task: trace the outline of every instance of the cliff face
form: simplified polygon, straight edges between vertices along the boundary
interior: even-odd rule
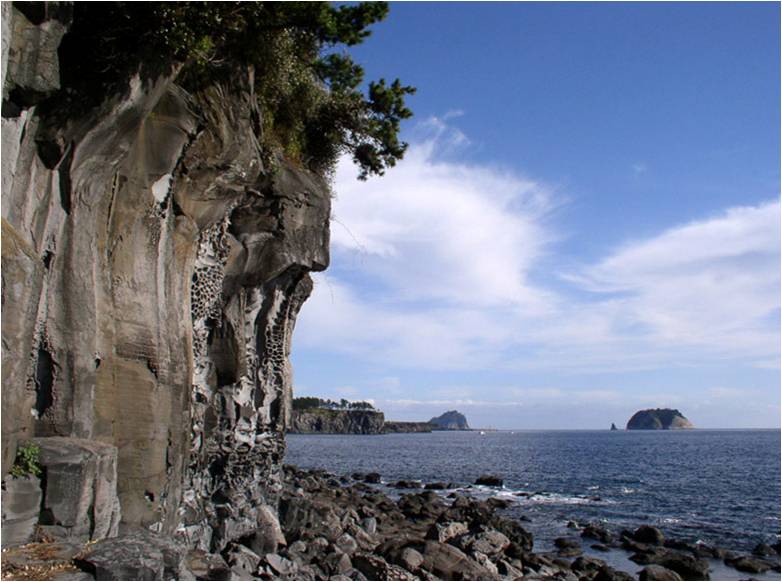
[[[307,410],[297,410],[293,411],[291,427],[289,432],[298,433],[356,434],[382,434],[384,430],[384,416],[383,412],[356,410],[343,410],[309,409]]]
[[[428,422],[413,422],[391,421],[387,421],[384,425],[384,432],[389,433],[431,432],[438,427],[436,427]]]
[[[666,430],[689,429],[695,428],[691,422],[676,409],[649,409],[636,412],[627,423],[627,430]]]
[[[178,86],[176,70],[153,79],[131,78],[125,92],[107,96],[100,107],[78,116],[42,114],[38,101],[57,99],[59,85],[57,47],[68,25],[67,7],[34,24],[9,3],[3,3],[2,234],[2,305],[3,475],[9,471],[19,439],[54,436],[77,437],[116,446],[118,491],[124,523],[144,525],[213,551],[255,530],[279,496],[285,430],[290,421],[291,373],[288,355],[296,314],[312,288],[308,273],[328,265],[330,191],[318,176],[279,160],[272,169],[259,148],[260,115],[253,92],[253,70],[236,70],[229,81],[212,83],[192,94]]]

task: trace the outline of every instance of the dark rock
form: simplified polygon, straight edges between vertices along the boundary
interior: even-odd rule
[[[501,478],[496,476],[490,475],[482,475],[476,479],[475,484],[480,485],[498,487],[502,487],[504,482]]]
[[[248,574],[253,574],[258,568],[262,558],[245,546],[238,544],[233,544],[227,551],[227,564],[233,569],[238,569]]]
[[[87,553],[83,554],[77,562],[81,567],[94,575],[97,580],[163,580],[164,572],[164,564],[162,551],[142,538],[127,539],[120,537],[102,540],[91,547]]]
[[[57,537],[63,527],[67,537],[85,541],[103,539],[117,534],[120,517],[120,506],[117,494],[117,448],[94,440],[59,437],[34,438],[30,441],[40,448],[39,463],[46,472],[46,483],[40,521],[45,531],[49,525],[59,526],[46,531],[50,536]]]
[[[588,556],[582,556],[573,561],[570,567],[573,571],[583,573],[591,573],[596,572],[605,567],[606,563],[602,560]]]
[[[365,554],[361,553],[354,556],[353,561],[354,567],[367,577],[368,580],[384,580],[388,579],[389,564],[383,558],[369,554]]]
[[[324,564],[332,574],[338,575],[339,574],[344,574],[353,569],[353,565],[349,555],[339,552],[332,552],[325,557]]]
[[[676,572],[659,565],[651,565],[647,566],[639,572],[639,580],[650,581],[680,581],[684,579]]]
[[[753,548],[752,553],[753,555],[762,557],[767,556],[775,556],[779,555],[775,548],[768,544],[763,543],[759,543]]]
[[[432,482],[434,483],[429,483],[425,485],[425,489],[430,490],[442,490],[447,488],[449,486],[445,483],[441,482]]]
[[[39,517],[42,495],[39,478],[32,476],[15,478],[8,475],[3,483],[2,506],[2,548],[27,543],[32,539]]]
[[[487,503],[492,507],[496,509],[504,509],[509,507],[513,503],[509,500],[500,498],[494,497],[487,499]]]
[[[743,572],[756,573],[762,573],[775,568],[778,564],[765,559],[760,558],[756,556],[746,555],[733,558],[728,558],[724,560],[725,564]]]
[[[593,549],[602,552],[606,552],[611,551],[609,547],[603,544],[596,543],[589,546]]]
[[[595,524],[587,524],[582,531],[581,536],[585,538],[590,538],[598,540],[605,544],[613,542],[613,535],[604,528]]]
[[[508,579],[515,580],[520,578],[523,576],[523,572],[521,568],[518,568],[507,561],[500,558],[497,563],[498,574]],[[518,565],[521,565],[520,561]]]
[[[187,568],[197,580],[227,580],[231,579],[231,569],[225,560],[218,554],[209,554],[201,550],[192,550],[185,556],[185,564]]]
[[[658,528],[647,525],[643,525],[637,528],[633,534],[633,539],[638,542],[646,544],[657,545],[662,545],[665,541],[664,535]]]
[[[422,484],[418,481],[406,480],[399,480],[391,486],[398,489],[418,489],[422,488]]]
[[[363,480],[365,483],[378,484],[381,482],[381,476],[380,474],[376,472],[371,472],[373,473],[369,473],[365,476]]]
[[[647,564],[656,564],[677,572],[683,578],[687,580],[709,580],[709,565],[707,561],[679,552],[664,548],[656,547],[653,551],[638,555],[631,556],[630,559],[638,563]]]
[[[626,572],[614,569],[609,566],[602,566],[592,578],[594,580],[617,581],[630,581],[635,579],[632,575]]]

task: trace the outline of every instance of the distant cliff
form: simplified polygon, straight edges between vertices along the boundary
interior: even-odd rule
[[[384,431],[387,433],[412,433],[419,432],[428,433],[437,428],[429,422],[412,422],[390,421],[386,421],[384,425]]]
[[[289,432],[294,433],[350,434],[382,434],[384,430],[384,416],[383,412],[360,410],[331,410],[319,408],[303,410],[293,410],[291,425]]]
[[[648,409],[636,412],[627,423],[627,430],[667,430],[690,429],[695,428],[692,424],[682,413],[675,409]]]
[[[430,419],[429,424],[435,425],[435,430],[470,430],[466,417],[457,411],[453,410],[454,411],[449,411],[437,417]]]

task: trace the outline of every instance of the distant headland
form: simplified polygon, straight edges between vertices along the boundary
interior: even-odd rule
[[[370,402],[362,401],[355,402],[344,399],[337,401],[315,397],[302,397],[293,399],[290,433],[309,434],[370,434],[431,432],[436,431],[471,431],[465,415],[455,410],[448,411],[425,422],[386,421],[383,412],[376,409]]]
[[[691,429],[695,427],[681,412],[675,409],[647,409],[636,412],[630,419],[627,424],[627,430],[672,430]]]

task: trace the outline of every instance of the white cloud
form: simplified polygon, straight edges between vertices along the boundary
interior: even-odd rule
[[[316,290],[303,309],[295,341],[300,345],[350,353],[365,360],[400,367],[454,370],[539,368],[557,370],[589,371],[649,369],[729,360],[766,367],[779,362],[779,202],[727,209],[718,215],[668,229],[653,238],[626,243],[597,262],[561,275],[571,288],[558,290],[533,282],[532,270],[544,271],[559,238],[551,216],[560,201],[548,186],[504,170],[444,160],[467,139],[439,119],[427,123],[428,137],[412,145],[405,159],[381,179],[357,182],[355,168],[345,159],[338,166],[332,235],[334,266],[328,274],[316,276]]]

